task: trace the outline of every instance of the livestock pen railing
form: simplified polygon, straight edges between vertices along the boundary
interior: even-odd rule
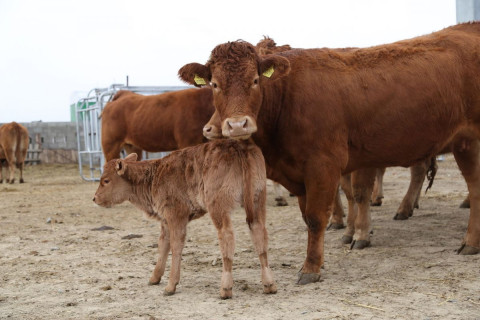
[[[75,112],[77,136],[79,172],[81,177],[87,181],[98,181],[102,173],[103,167],[105,161],[101,147],[101,120],[100,115],[107,102],[111,100],[118,90],[127,90],[141,94],[146,95],[160,94],[165,92],[181,90],[189,87],[183,86],[126,86],[122,84],[114,84],[107,88],[97,88],[90,90],[86,97],[79,99],[75,104]],[[143,158],[149,158],[147,153]]]

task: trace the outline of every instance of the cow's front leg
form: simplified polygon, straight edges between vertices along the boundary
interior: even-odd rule
[[[468,187],[470,202],[470,213],[467,230],[463,243],[458,252],[459,254],[468,255],[480,253],[480,157],[480,142],[475,138],[467,137],[463,137],[457,139],[454,143],[453,151],[455,159],[466,181]]]
[[[175,218],[179,219],[174,222],[172,221],[167,221],[169,230],[170,238],[170,243],[172,255],[172,261],[168,284],[165,289],[164,294],[167,295],[173,295],[176,290],[176,286],[179,282],[180,279],[181,257],[185,241],[188,219],[182,219],[180,214]]]
[[[370,198],[375,180],[376,170],[375,168],[366,168],[357,170],[352,173],[352,187],[353,195],[358,211],[355,221],[355,233],[351,248],[356,249],[362,249],[370,245],[371,222],[370,207]]]
[[[159,257],[152,275],[149,281],[149,285],[154,285],[159,284],[164,273],[169,251],[170,251],[170,237],[169,233],[168,226],[163,220],[161,223],[161,233],[158,240],[158,247]]]
[[[307,256],[299,275],[297,283],[302,285],[319,281],[320,277],[320,269],[324,262],[324,241],[325,231],[334,206],[335,198],[340,177],[340,169],[333,165],[328,165],[324,162],[322,167],[317,163],[308,170],[305,181],[306,196],[299,196],[299,205],[302,212],[302,216],[307,226],[308,230]]]

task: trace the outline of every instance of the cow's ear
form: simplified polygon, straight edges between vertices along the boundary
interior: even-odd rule
[[[115,169],[117,173],[119,176],[123,176],[125,173],[127,166],[127,165],[124,159],[117,159],[116,162]]]
[[[259,74],[264,77],[274,80],[281,78],[287,75],[290,71],[290,64],[289,60],[284,57],[276,55],[267,55],[260,61],[259,66]]]
[[[204,86],[209,84],[211,76],[210,73],[209,68],[204,65],[197,63],[191,63],[182,67],[178,72],[180,79],[188,83],[198,87]]]
[[[136,161],[138,157],[139,156],[135,153],[132,153],[128,154],[124,160],[127,161]]]

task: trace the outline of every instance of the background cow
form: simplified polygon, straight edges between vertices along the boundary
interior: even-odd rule
[[[168,284],[165,290],[166,295],[174,294],[180,278],[181,255],[185,240],[188,222],[209,213],[218,232],[219,243],[222,255],[223,268],[220,293],[222,298],[231,298],[233,285],[232,270],[234,251],[234,237],[230,215],[235,206],[242,204],[245,209],[252,240],[261,263],[262,279],[265,293],[276,293],[276,288],[267,258],[267,246],[268,238],[265,226],[266,212],[266,175],[264,159],[259,148],[252,143],[227,140],[219,140],[212,142],[176,151],[161,159],[138,162],[136,154],[132,154],[123,159],[112,160],[105,164],[99,187],[93,200],[99,205],[107,207],[128,200],[152,217],[160,221],[162,230],[158,246],[160,255],[149,284],[158,284],[164,273],[168,252],[172,250],[172,265]]]
[[[478,49],[480,45],[480,24],[472,23],[455,26],[433,34],[391,44],[342,52],[325,49],[295,50],[259,57],[251,44],[241,41],[231,42],[217,46],[213,51],[206,65],[195,63],[182,67],[179,72],[181,78],[190,83],[199,77],[212,84],[214,104],[220,116],[223,135],[239,139],[253,138],[262,150],[268,165],[274,171],[275,179],[299,197],[299,205],[308,228],[307,256],[299,278],[300,284],[318,281],[324,257],[323,244],[326,226],[333,207],[336,191],[341,175],[351,172],[353,196],[359,213],[355,221],[354,241],[366,245],[370,243],[370,221],[369,202],[375,178],[375,168],[390,166],[409,166],[437,155],[447,144],[452,143],[455,158],[466,180],[470,195],[471,209],[467,232],[459,252],[463,254],[480,253],[480,173],[479,169],[480,106]]]
[[[20,177],[19,182],[24,184],[23,173],[25,160],[29,143],[29,137],[28,130],[23,126],[15,122],[11,122],[0,126],[0,183],[4,182],[2,173],[3,169],[2,160],[5,160],[9,171],[9,176],[6,181],[12,184],[14,183],[15,167],[17,167],[20,171]]]

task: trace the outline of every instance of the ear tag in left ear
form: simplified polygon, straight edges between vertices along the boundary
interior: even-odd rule
[[[194,82],[198,85],[206,85],[206,83],[205,79],[201,77],[196,74],[195,74],[194,78]]]
[[[263,75],[268,78],[270,78],[274,72],[274,69],[273,64],[270,68],[265,71],[264,71],[262,75]]]

